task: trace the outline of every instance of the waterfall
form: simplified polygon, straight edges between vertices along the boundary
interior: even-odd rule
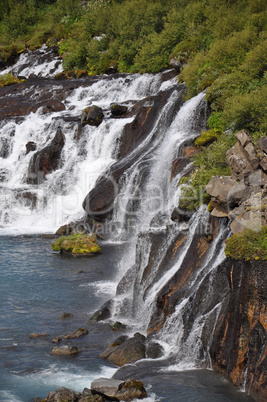
[[[103,76],[77,80],[67,86],[48,77],[61,69],[60,63],[48,65],[48,61],[34,65],[32,70],[23,64],[29,55],[21,55],[16,65],[2,72],[12,71],[28,77],[31,73],[40,76],[33,86],[21,86],[20,95],[38,99],[48,92],[51,96],[59,94],[65,110],[46,113],[43,106],[20,117],[3,117],[0,123],[0,200],[2,208],[0,214],[0,234],[54,233],[59,226],[83,218],[82,200],[93,189],[102,177],[117,167],[121,169],[126,166],[116,184],[118,192],[114,202],[111,220],[120,229],[111,233],[110,241],[129,242],[127,251],[119,263],[118,281],[124,276],[129,279],[126,286],[121,285],[113,301],[113,319],[126,321],[134,331],[148,332],[163,346],[166,357],[172,357],[173,367],[195,367],[202,363],[209,364],[208,351],[213,329],[221,307],[221,299],[211,305],[203,299],[203,308],[198,308],[198,295],[204,285],[213,292],[213,272],[224,257],[222,243],[228,233],[227,225],[221,224],[211,244],[206,240],[209,223],[209,215],[203,206],[185,223],[174,223],[171,219],[172,210],[178,206],[180,194],[178,182],[187,167],[170,180],[172,163],[205,127],[207,116],[207,106],[203,92],[181,106],[184,89],[174,78],[168,79],[168,72],[157,74]],[[134,122],[135,112],[122,118],[112,118],[111,113],[111,104],[118,103],[126,105],[131,112],[141,100],[147,116],[156,103],[156,96],[165,96],[164,106],[159,108],[146,136],[122,158],[120,154],[119,146],[127,126]],[[44,149],[50,144],[59,129],[65,139],[58,167],[37,184],[30,183],[28,179],[31,161],[34,154]],[[80,120],[83,109],[93,104],[102,107],[105,119],[98,127],[86,126],[81,128]],[[182,277],[186,284],[180,293],[176,295],[173,304],[166,298],[170,314],[158,310],[162,298],[170,292],[172,280]],[[196,251],[196,238],[204,242],[206,247],[190,277],[184,279],[183,273],[191,256]],[[202,335],[208,324],[210,331],[203,346]],[[31,142],[36,147],[27,152],[26,145]]]

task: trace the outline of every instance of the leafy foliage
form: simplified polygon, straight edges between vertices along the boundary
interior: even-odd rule
[[[179,205],[182,209],[186,209],[190,211],[196,210],[200,205],[209,201],[209,196],[206,194],[205,187],[213,175],[230,175],[231,172],[226,159],[226,151],[233,146],[235,142],[235,138],[233,134],[229,135],[225,135],[221,134],[216,142],[207,147],[203,147],[202,152],[192,158],[195,168],[190,177],[186,179],[186,182],[180,181],[182,185],[182,192]]]

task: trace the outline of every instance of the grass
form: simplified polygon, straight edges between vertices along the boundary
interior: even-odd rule
[[[259,232],[249,229],[245,229],[243,232],[235,234],[225,241],[226,245],[225,251],[225,255],[232,258],[236,260],[267,260],[267,226],[263,226]]]

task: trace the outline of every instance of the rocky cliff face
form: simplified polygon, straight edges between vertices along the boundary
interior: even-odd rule
[[[227,295],[217,321],[210,349],[211,356],[214,368],[217,369],[227,375],[235,385],[241,386],[247,392],[258,401],[265,401],[267,397],[267,297],[266,262],[262,261],[235,261],[227,258],[217,269],[217,272],[228,280],[225,282]]]

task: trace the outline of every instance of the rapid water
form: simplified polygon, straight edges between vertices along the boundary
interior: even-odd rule
[[[80,391],[94,379],[101,376],[111,377],[116,369],[97,357],[115,336],[108,323],[88,323],[89,316],[111,297],[114,301],[114,315],[110,322],[120,319],[125,320],[133,332],[137,331],[145,332],[155,306],[155,296],[159,290],[179,268],[188,249],[198,223],[207,220],[207,213],[203,208],[191,219],[190,224],[174,225],[170,218],[171,211],[178,203],[180,191],[177,186],[180,175],[170,182],[171,164],[184,145],[194,139],[204,127],[195,123],[199,109],[205,114],[204,93],[184,104],[178,113],[173,113],[180,96],[175,79],[163,80],[163,74],[102,77],[76,89],[70,89],[64,101],[66,111],[44,114],[42,108],[21,119],[3,119],[0,124],[0,220],[1,286],[0,290],[1,308],[0,339],[1,366],[0,371],[0,400],[4,402],[28,402],[35,396],[45,397],[49,391],[64,386]],[[117,102],[133,106],[135,102],[175,87],[145,141],[127,157],[138,155],[118,185],[120,192],[115,201],[113,219],[121,228],[111,241],[103,244],[103,253],[91,259],[78,259],[62,258],[50,250],[51,239],[35,236],[41,233],[53,233],[61,225],[83,217],[82,201],[101,175],[119,160],[118,143],[126,125],[135,118],[110,119],[110,104]],[[203,323],[197,320],[193,326],[191,335],[185,340],[181,318],[189,300],[184,298],[157,337],[165,352],[164,358],[154,361],[149,360],[129,367],[131,375],[143,379],[149,391],[148,401],[244,401],[251,400],[208,370],[188,371],[198,367],[198,339]],[[65,136],[65,143],[61,156],[61,165],[39,185],[27,184],[28,167],[34,151],[26,154],[25,144],[30,141],[37,143],[37,152],[50,143],[59,127]],[[141,279],[152,248],[151,233],[166,233],[162,251],[182,229],[189,232],[179,260],[159,279],[157,271],[161,258],[155,259],[154,267],[145,284]],[[89,336],[71,342],[82,351],[78,356],[71,358],[58,358],[50,355],[53,337],[70,332],[81,327],[89,328]],[[24,64],[32,54],[23,54],[15,66],[1,73],[9,71],[28,77],[31,73],[48,77],[61,69],[58,59],[37,63],[31,68]],[[99,127],[84,126],[80,140],[78,122],[84,108],[92,104],[100,106],[104,111],[105,119]],[[195,281],[200,284],[203,279],[223,258],[223,253],[217,253],[216,247],[227,234],[227,229],[222,227],[213,248]],[[120,279],[135,262],[137,269],[135,282],[125,295],[115,296],[116,287]],[[50,337],[35,339],[28,338],[31,332],[48,332]],[[66,321],[60,318],[62,312],[71,312],[75,317]],[[127,317],[123,307],[127,298]],[[44,46],[39,52],[47,52]],[[220,306],[215,306],[216,315]]]

